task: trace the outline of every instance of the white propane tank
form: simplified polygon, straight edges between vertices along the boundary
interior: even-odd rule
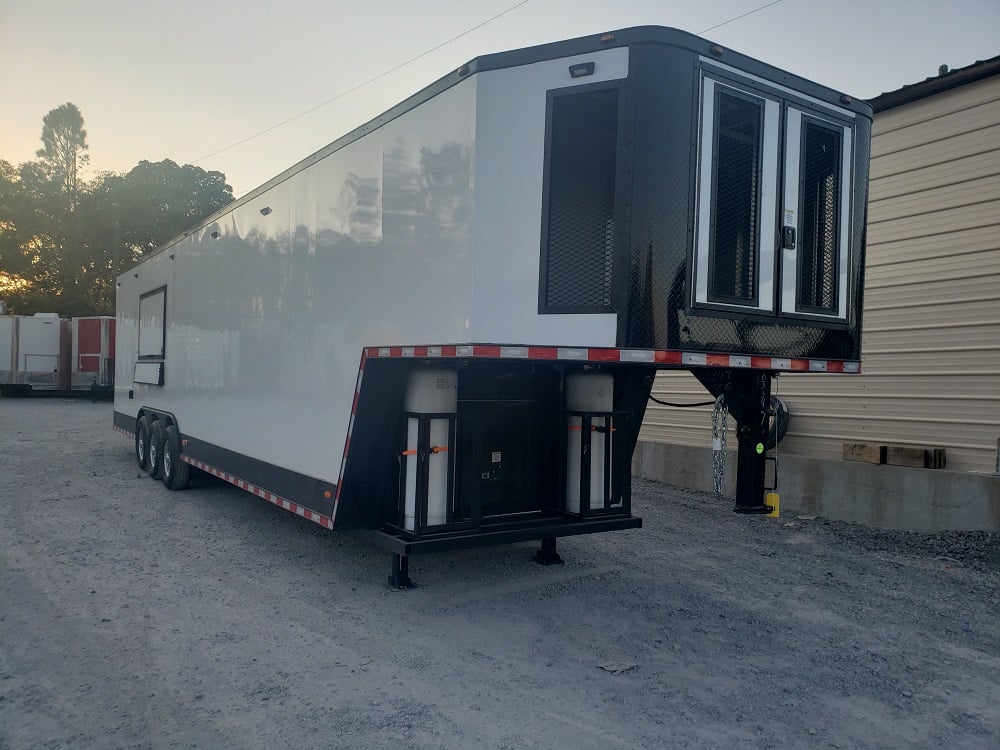
[[[602,372],[568,374],[565,380],[566,406],[567,411],[590,411],[609,412],[613,410],[614,379],[610,374]],[[579,513],[581,505],[582,427],[582,417],[570,416],[568,421],[566,509],[570,512]],[[607,473],[612,467],[604,465],[605,441],[611,438],[610,432],[591,432],[591,459],[589,509],[602,508],[604,503],[604,489]],[[592,426],[606,426],[606,418],[593,418]]]
[[[457,372],[450,370],[435,369],[414,371],[409,376],[404,404],[405,412],[424,414],[455,414],[457,410]],[[449,442],[449,420],[445,418],[431,418],[429,429],[431,451],[427,460],[427,478],[428,482],[426,524],[432,526],[444,524],[447,520],[448,484],[448,472],[449,460],[447,450],[433,451],[435,447],[447,449]],[[404,512],[404,528],[413,531],[416,526],[416,513],[418,449],[418,419],[411,417],[407,419],[406,466],[406,478]]]

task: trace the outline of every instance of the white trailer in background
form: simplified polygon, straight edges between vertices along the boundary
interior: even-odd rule
[[[25,394],[35,391],[66,391],[68,386],[70,333],[69,321],[60,319],[57,313],[37,313],[32,316],[0,315],[0,390],[4,394]]]
[[[114,427],[134,437],[137,463],[172,489],[184,488],[195,466],[327,528],[362,528],[393,557],[391,584],[405,587],[409,555],[466,546],[541,539],[540,562],[557,562],[556,537],[640,526],[630,507],[630,462],[655,373],[662,368],[686,368],[725,401],[739,425],[737,511],[764,512],[764,466],[771,376],[776,372],[859,371],[863,250],[871,111],[866,104],[686,33],[645,26],[477,58],[298,164],[172,241],[118,278]]]
[[[72,354],[70,364],[70,391],[86,391],[94,394],[111,392],[114,384],[114,368],[116,319],[111,316],[72,317],[71,324]]]
[[[16,370],[17,354],[17,340],[19,321],[19,316],[9,315],[0,315],[0,391],[6,392],[7,387],[13,383],[14,374]]]

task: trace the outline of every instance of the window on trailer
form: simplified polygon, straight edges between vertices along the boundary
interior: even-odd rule
[[[709,266],[710,271],[708,300],[712,302],[756,304],[758,277],[758,219],[761,185],[763,102],[730,90],[719,89],[716,93],[715,143],[712,180],[712,217]]]
[[[140,296],[139,306],[138,358],[143,359],[162,359],[165,355],[165,319],[166,287],[162,287]]]
[[[802,175],[800,189],[800,223],[802,230],[797,285],[798,308],[803,311],[831,314],[837,313],[838,248],[841,154],[841,132],[818,122],[805,120],[802,132]]]
[[[166,286],[139,296],[138,333],[138,354],[133,373],[133,382],[162,386],[164,382],[166,291]]]
[[[612,309],[618,136],[618,87],[599,86],[550,92],[547,129],[545,207],[543,219],[542,276],[540,307],[542,312],[603,312]]]

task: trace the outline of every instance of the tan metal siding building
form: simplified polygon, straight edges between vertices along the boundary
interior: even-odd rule
[[[947,469],[968,472],[996,472],[1000,421],[1000,57],[877,97],[873,130],[861,375],[783,375],[775,386],[791,412],[789,432],[779,449],[782,453],[840,460],[843,442],[872,442],[947,448]],[[670,408],[649,404],[641,440],[704,447],[711,445],[710,407],[692,409]],[[705,401],[708,393],[690,374],[660,373],[652,395],[671,402]]]

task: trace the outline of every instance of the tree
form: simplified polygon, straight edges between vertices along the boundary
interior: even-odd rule
[[[67,206],[70,211],[75,210],[80,190],[80,168],[89,162],[89,156],[85,153],[88,148],[86,141],[87,134],[82,114],[75,104],[68,102],[48,112],[44,117],[41,138],[44,147],[35,153],[51,171],[52,181],[57,185],[67,201]]]
[[[16,166],[0,159],[0,295],[11,313],[28,314],[38,311],[54,311],[63,316],[113,313],[116,276],[145,253],[153,250],[232,201],[232,190],[222,173],[167,160],[155,163],[142,161],[126,175],[102,172],[88,181],[81,179],[80,167],[88,162],[84,120],[77,107],[69,102],[49,112],[43,120],[42,147],[38,152],[39,159]]]
[[[130,260],[137,260],[142,253],[150,252],[234,200],[232,188],[228,185],[224,174],[217,171],[208,171],[190,164],[181,166],[169,159],[159,162],[141,161],[112,187],[113,199],[117,203],[121,221],[121,242]]]

